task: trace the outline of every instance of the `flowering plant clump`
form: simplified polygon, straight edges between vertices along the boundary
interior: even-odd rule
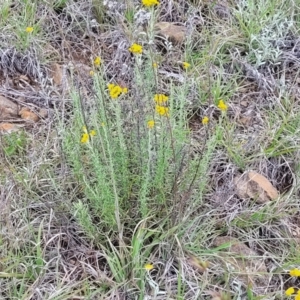
[[[164,116],[169,117],[169,108],[164,106],[156,105],[155,109],[156,111],[160,116]]]
[[[88,132],[86,127],[84,125],[83,130],[84,132],[81,137],[81,141],[80,142],[84,144],[89,142],[90,137],[92,137],[96,135],[96,131],[94,130],[90,130],[92,131]]]
[[[108,83],[108,87],[109,93],[111,98],[114,99],[118,98],[122,93],[126,93],[128,92],[128,88],[124,87],[123,89],[121,86],[110,83],[109,85]]]
[[[33,27],[26,27],[25,31],[28,33],[32,33],[34,29]]]
[[[163,94],[155,94],[154,99],[155,103],[159,105],[165,104],[168,100],[168,96],[167,96]]]
[[[157,0],[142,0],[142,4],[145,6],[150,7],[150,6],[159,5],[159,1]]]
[[[221,99],[220,101],[219,99],[218,105],[217,105],[219,109],[223,111],[227,111],[228,107],[228,105]]]
[[[143,47],[141,45],[134,43],[134,45],[133,43],[129,49],[129,51],[133,53],[134,54],[142,54],[143,50]]]

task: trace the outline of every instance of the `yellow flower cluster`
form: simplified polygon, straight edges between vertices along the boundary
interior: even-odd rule
[[[168,99],[170,98],[166,95],[162,94],[155,94],[154,97],[155,107],[155,111],[158,115],[166,117],[169,117],[170,113],[169,112],[169,108],[167,105]],[[148,129],[152,129],[155,125],[155,121],[153,120],[149,120],[148,122],[147,120],[147,125]]]
[[[155,103],[159,105],[165,104],[168,100],[168,96],[167,96],[163,94],[155,94],[154,99]]]
[[[120,94],[124,93],[124,94],[128,92],[128,89],[126,87],[122,88],[121,86],[110,83],[109,85],[108,83],[108,87],[109,93],[111,98],[114,99],[118,98],[120,95]]]
[[[169,117],[169,108],[164,106],[156,105],[155,109],[156,111],[159,115]]]
[[[81,139],[81,143],[85,144],[85,143],[89,142],[89,138],[92,137],[96,135],[96,131],[95,130],[91,130],[88,134],[87,129],[84,125],[83,129],[84,133],[82,135]]]
[[[220,101],[219,99],[218,105],[217,105],[219,109],[223,111],[227,111],[228,107],[228,105],[221,99]]]
[[[300,300],[300,289],[299,289],[296,294],[296,291],[294,287],[292,287],[288,288],[285,292],[286,297],[287,296],[290,296],[295,295],[294,300]],[[290,270],[289,274],[291,275],[289,276],[296,277],[300,277],[300,270],[296,268],[291,270]]]
[[[142,0],[142,4],[145,6],[150,7],[150,6],[159,5],[159,1],[157,0]]]
[[[33,27],[28,27],[24,30],[28,33],[32,33],[34,29]]]
[[[138,44],[134,43],[134,45],[133,43],[129,49],[129,51],[133,53],[134,54],[142,54],[143,50],[142,46]]]
[[[156,114],[157,112],[160,116],[164,116],[168,117],[169,115],[169,109],[166,105],[168,100],[168,96],[167,96],[163,94],[155,94],[154,96],[154,100],[156,104],[155,108]]]
[[[300,290],[297,291],[297,293],[294,291],[296,290],[292,287],[288,288],[285,292],[285,294],[286,296],[290,296],[294,295],[296,293],[295,298],[293,299],[296,300],[300,300]]]

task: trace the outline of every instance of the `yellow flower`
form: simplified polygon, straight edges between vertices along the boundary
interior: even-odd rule
[[[91,130],[88,134],[87,127],[85,126],[83,126],[82,129],[84,133],[82,135],[81,139],[81,143],[85,143],[89,142],[89,138],[94,136],[96,135],[96,131],[95,130]]]
[[[95,72],[92,70],[89,72],[90,76],[94,76]]]
[[[134,54],[142,54],[143,49],[141,45],[134,43],[134,45],[133,43],[129,49],[129,51],[133,53]]]
[[[205,116],[202,118],[202,123],[203,125],[207,125],[209,121],[209,117]]]
[[[149,120],[147,123],[148,128],[150,129],[154,127],[155,123],[155,121],[153,120]]]
[[[157,68],[158,66],[159,65],[155,62],[152,64],[153,68]]]
[[[294,300],[300,300],[300,294],[299,294],[295,295],[295,296]]]
[[[91,137],[96,135],[96,131],[95,130],[91,130],[89,134]]]
[[[122,88],[120,86],[116,85],[113,89],[110,90],[110,94],[111,98],[115,99],[115,98],[119,97],[119,96],[122,92]]]
[[[109,93],[112,99],[115,99],[120,96],[121,93],[126,93],[128,92],[128,88],[124,87],[123,89],[121,86],[110,83],[110,84],[106,85],[108,86]]]
[[[295,277],[300,277],[300,270],[296,268],[291,270],[290,271],[290,276]]]
[[[109,90],[110,92],[115,86],[115,84],[110,83],[107,85]]]
[[[94,60],[94,65],[97,67],[99,67],[101,63],[101,59],[98,55]]]
[[[155,109],[156,111],[159,115],[168,117],[169,115],[169,108],[164,106],[156,105]]]
[[[89,140],[89,134],[87,133],[83,133],[81,139],[81,143],[87,143]]]
[[[295,289],[292,287],[288,288],[285,292],[285,295],[290,296],[295,293]]]
[[[155,102],[159,105],[166,103],[168,100],[168,96],[167,96],[163,94],[155,94],[154,99]]]
[[[219,99],[218,105],[217,105],[219,109],[223,111],[227,111],[228,107],[227,104],[226,105],[222,99],[220,101]]]
[[[28,27],[24,30],[28,33],[32,33],[34,29],[33,27]]]
[[[184,69],[187,70],[191,65],[187,62],[183,62],[182,64]]]
[[[160,4],[159,3],[159,1],[157,0],[142,0],[142,4],[149,7],[152,6]]]
[[[154,268],[153,264],[147,263],[146,265],[145,263],[144,269],[146,269],[148,271],[152,270]]]

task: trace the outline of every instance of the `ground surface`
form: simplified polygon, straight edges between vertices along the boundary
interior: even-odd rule
[[[0,0],[0,256],[0,299],[215,299],[284,299],[286,289],[294,287],[293,299],[300,288],[298,276],[290,276],[289,271],[300,265],[299,166],[300,146],[300,5],[299,1],[268,0],[230,1],[162,0],[158,5],[148,6],[137,0],[109,1],[94,0],[90,1],[61,0],[26,1]]]

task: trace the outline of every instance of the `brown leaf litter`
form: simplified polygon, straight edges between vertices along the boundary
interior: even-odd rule
[[[17,117],[18,115],[19,108],[17,104],[3,96],[0,95],[0,120],[3,120]]]
[[[186,27],[182,25],[175,25],[174,23],[168,22],[159,22],[155,24],[155,28],[157,31],[159,36],[160,35],[164,37],[164,38],[168,39],[175,44],[179,44],[183,42],[186,36]]]
[[[23,120],[29,121],[38,122],[40,119],[38,115],[33,112],[28,108],[27,107],[23,107],[20,111],[19,114]]]
[[[0,123],[0,132],[3,133],[9,134],[13,132],[17,131],[22,127],[24,126],[22,125],[10,123]]]
[[[240,175],[239,175],[234,178],[234,182],[237,194],[241,198],[245,198],[249,197],[256,200],[259,203],[265,203],[271,200],[275,200],[280,196],[277,190],[266,177],[254,171],[250,171]]]

